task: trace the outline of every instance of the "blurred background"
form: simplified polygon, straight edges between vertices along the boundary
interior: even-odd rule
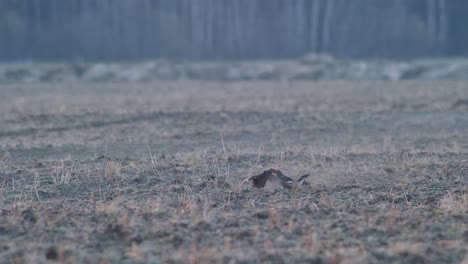
[[[468,0],[353,0],[197,0],[140,0],[136,1],[120,0],[1,0],[0,5],[0,62],[63,62],[84,63],[107,62],[134,62],[165,59],[171,60],[171,69],[179,67],[178,72],[165,69],[165,73],[157,72],[162,64],[141,66],[137,71],[141,72],[147,70],[159,78],[242,79],[283,78],[328,79],[385,79],[466,77],[463,72],[468,71],[467,62],[445,60],[468,56]],[[188,70],[178,62],[280,60],[304,58],[309,64],[326,65],[333,74],[329,75],[302,69],[292,77],[287,73],[272,66],[252,64],[249,71],[253,72],[260,68],[260,73],[249,76],[238,69],[213,70],[226,66],[220,64],[205,70],[193,66]],[[368,70],[382,65],[348,63],[346,68],[334,69],[349,60],[389,60],[408,61],[422,58],[439,58],[435,66],[446,70],[428,73],[433,70],[434,63],[420,62],[411,65],[391,64],[384,74]],[[110,75],[119,75],[118,80],[148,80],[148,74],[122,76],[121,71],[100,67],[89,77],[88,66],[71,69],[72,77],[97,80],[106,79]],[[56,72],[29,74],[31,80],[40,76],[54,80],[59,76]],[[22,74],[10,73],[8,79],[0,68],[0,80],[19,78]],[[350,70],[358,73],[351,76],[346,72]],[[313,56],[309,54],[327,54],[327,56]],[[230,76],[226,76],[226,71],[231,71]]]

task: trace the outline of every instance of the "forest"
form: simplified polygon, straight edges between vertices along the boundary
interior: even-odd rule
[[[468,0],[353,0],[197,0],[140,0],[136,1],[120,0],[1,0],[0,5],[0,61],[133,61],[160,58],[190,60],[238,60],[296,58],[309,53],[327,53],[339,57],[373,59],[385,58],[402,59],[429,57],[466,56],[468,52]]]

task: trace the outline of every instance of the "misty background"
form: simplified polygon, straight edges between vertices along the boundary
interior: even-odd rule
[[[308,53],[327,53],[338,57],[355,58],[380,58],[403,59],[440,56],[466,56],[468,52],[468,1],[464,0],[289,0],[133,0],[1,0],[0,5],[0,61],[32,60],[37,61],[132,61],[153,58],[200,60],[235,60],[258,59],[295,58]]]
[[[20,82],[117,81],[183,80],[187,79],[232,81],[245,80],[337,80],[468,79],[468,0],[226,0],[1,0],[0,6],[0,83]]]

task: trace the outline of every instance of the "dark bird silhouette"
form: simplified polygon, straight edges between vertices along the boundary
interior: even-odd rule
[[[292,189],[297,186],[305,184],[305,180],[310,174],[302,175],[297,181],[283,174],[280,170],[276,169],[269,169],[258,175],[253,176],[243,182],[253,181],[253,187],[260,188],[264,188],[267,182],[268,181],[279,186],[281,186],[288,189]]]

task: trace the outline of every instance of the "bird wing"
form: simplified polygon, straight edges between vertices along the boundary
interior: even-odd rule
[[[291,178],[285,175],[280,171],[277,171],[276,175],[277,179],[281,184],[283,187],[288,189],[292,189],[293,184],[295,181]]]
[[[310,174],[306,174],[306,175],[301,176],[297,181],[299,184],[303,184],[305,180]]]
[[[264,171],[264,172],[258,175],[253,176],[245,180],[240,184],[238,188],[239,188],[244,184],[247,182],[252,181],[254,187],[258,188],[262,188],[265,187],[267,181],[270,177],[271,173],[268,172],[270,171]]]
[[[265,173],[262,173],[262,174],[251,177],[248,181],[252,180],[254,187],[258,188],[262,188],[265,187],[266,183],[269,178],[269,175]]]
[[[302,185],[307,177],[310,175],[308,174],[304,175],[299,178],[299,180],[295,181],[295,180],[289,177],[284,175],[281,171],[278,170],[273,173],[272,174],[272,170],[268,170],[258,175],[253,176],[243,181],[239,187],[245,183],[249,181],[252,181],[254,187],[259,188],[264,188],[266,184],[267,181],[270,180],[275,182],[288,189],[292,189],[295,182],[296,182],[300,185]]]

